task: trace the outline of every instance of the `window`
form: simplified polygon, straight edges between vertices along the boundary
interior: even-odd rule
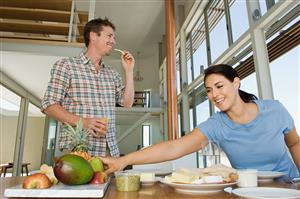
[[[266,1],[259,1],[259,4],[261,12],[261,16],[262,16],[267,13],[267,6]]]
[[[55,155],[56,139],[56,134],[58,126],[58,122],[55,120],[51,118],[49,118],[48,136],[47,145],[45,156],[45,160],[44,162],[49,165],[53,165],[54,155]]]
[[[299,102],[300,101],[299,96],[300,91],[299,81],[300,69],[299,71],[300,61],[300,46],[294,48],[275,60],[270,63],[270,70],[272,79],[272,83],[274,95],[274,99],[279,100],[287,109],[293,118],[295,123],[296,129],[298,130],[298,134],[300,134],[299,127],[300,129],[300,118],[299,113],[300,109]]]
[[[13,162],[14,158],[14,149],[16,138],[18,122],[18,118],[20,107],[21,97],[4,87],[4,86],[0,85],[0,127],[1,125],[0,132],[0,152],[1,150],[0,161],[2,163],[8,163]],[[10,176],[10,174],[6,174],[6,176]]]
[[[209,104],[209,100],[207,98],[206,100],[196,106],[196,113],[197,125],[198,125],[202,122],[206,121],[210,116]]]
[[[182,128],[183,121],[182,114],[182,101],[179,101],[177,106],[178,112],[178,133],[179,137],[178,135],[179,138],[185,135],[183,134],[185,133]]]
[[[190,119],[189,117],[190,121],[190,131],[192,131],[194,127],[193,120],[193,108],[191,108],[189,109],[189,113]]]
[[[28,110],[27,122],[25,135],[24,150],[23,159],[23,163],[30,163],[30,170],[37,170],[40,168],[41,162],[43,143],[44,131],[45,119],[45,115],[41,113],[40,109],[31,103],[29,103]]]
[[[177,80],[176,78],[177,88],[177,95],[181,93],[181,65],[180,60],[179,49],[176,54],[176,76]]]
[[[191,60],[190,58],[187,62],[187,67],[188,79],[188,83],[189,85],[192,81],[192,75],[191,64]]]
[[[211,57],[213,63],[228,47],[228,41],[227,34],[226,21],[223,1],[214,1],[208,10],[208,20],[210,33],[210,41]]]
[[[142,125],[142,130],[143,134],[142,132],[143,147],[147,147],[150,146],[150,125]]]
[[[230,10],[231,23],[232,29],[233,41],[236,41],[249,27],[248,17],[247,12],[246,1],[236,1],[231,5]]]
[[[177,68],[176,71],[176,78],[177,90],[177,94],[178,96],[181,92],[180,77],[180,72]]]
[[[257,84],[256,77],[256,73],[252,73],[252,74],[241,80],[241,85],[240,89],[248,93],[254,94],[255,96],[259,97],[258,95]]]
[[[182,114],[178,113],[178,127],[179,137],[183,136],[182,135],[181,124],[181,115]]]
[[[199,47],[194,53],[193,56],[194,64],[194,68],[195,78],[196,78],[204,72],[204,69],[208,67],[207,58],[206,40],[204,40],[202,44]]]
[[[204,71],[202,70],[208,67],[207,58],[206,38],[204,21],[204,17],[205,16],[201,15],[198,20],[195,26],[192,31],[192,36],[193,34],[192,40],[193,64],[194,74],[194,78],[196,78]],[[191,51],[187,52],[188,53]]]

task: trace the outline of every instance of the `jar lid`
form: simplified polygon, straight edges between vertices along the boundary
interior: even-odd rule
[[[116,177],[117,176],[140,176],[140,172],[134,171],[130,171],[124,170],[126,171],[118,171],[114,173]]]

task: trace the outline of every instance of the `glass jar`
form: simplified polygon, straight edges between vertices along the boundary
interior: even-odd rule
[[[118,192],[119,191],[138,191],[140,187],[140,174],[137,172],[119,171],[120,172],[115,172],[116,184]]]

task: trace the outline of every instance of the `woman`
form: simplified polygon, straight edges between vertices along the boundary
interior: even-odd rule
[[[226,154],[233,168],[240,169],[251,168],[260,170],[284,172],[288,177],[299,177],[300,161],[300,140],[295,128],[293,120],[289,113],[280,102],[273,100],[259,100],[253,95],[240,90],[240,79],[237,73],[231,66],[225,65],[214,65],[205,70],[204,82],[209,100],[221,110],[204,122],[200,124],[190,133],[179,139],[160,143],[144,149],[140,151],[134,152],[120,158],[102,158],[103,162],[108,166],[107,174],[122,169],[128,165],[152,163],[176,159],[180,157],[199,150],[204,143],[207,144],[209,140],[215,140],[219,142],[220,146]],[[290,157],[288,150],[289,149],[292,159]]]

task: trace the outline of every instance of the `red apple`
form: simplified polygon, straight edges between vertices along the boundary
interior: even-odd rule
[[[33,189],[37,188],[38,189],[42,189],[49,188],[52,184],[49,178],[45,174],[41,173],[36,173],[29,176],[27,176],[23,182],[23,188],[28,189]]]
[[[91,181],[90,180],[90,184],[102,184],[106,182],[107,177],[106,173],[100,171],[98,172],[94,172],[94,175]]]

